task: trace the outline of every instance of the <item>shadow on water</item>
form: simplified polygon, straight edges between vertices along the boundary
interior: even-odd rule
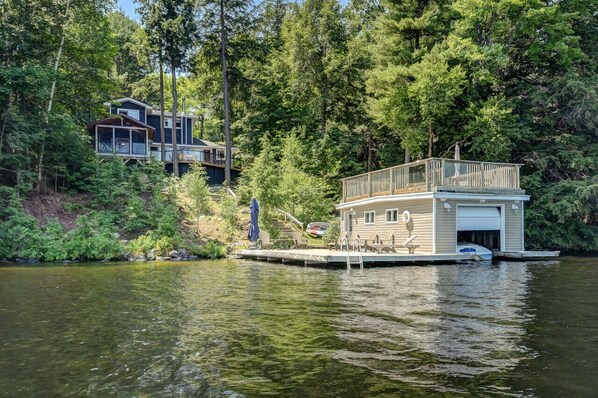
[[[598,369],[596,299],[594,292],[598,276],[595,259],[569,259],[548,263],[508,263],[379,268],[367,269],[363,277],[350,276],[343,271],[286,266],[234,260],[209,262],[59,267],[0,267],[0,396],[179,396],[234,397],[236,392],[249,396],[344,397],[500,395],[519,396],[590,396],[597,389],[593,376]]]

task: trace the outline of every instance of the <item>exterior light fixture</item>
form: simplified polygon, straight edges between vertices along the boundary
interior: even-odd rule
[[[452,206],[448,203],[445,202],[443,205],[444,209],[448,212],[446,213],[450,213],[450,212],[452,208]]]
[[[512,204],[511,209],[516,213],[518,212],[519,208],[516,204]]]

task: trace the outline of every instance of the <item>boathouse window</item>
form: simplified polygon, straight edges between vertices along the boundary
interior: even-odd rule
[[[369,225],[375,224],[375,211],[367,211],[365,212],[364,213],[364,224],[371,224]]]
[[[398,221],[398,209],[387,209],[386,212],[386,218],[385,216],[386,223],[397,223]]]

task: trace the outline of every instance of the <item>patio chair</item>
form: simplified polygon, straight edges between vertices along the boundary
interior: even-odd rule
[[[376,239],[377,233],[375,232],[372,232],[368,233],[363,233],[363,238],[360,233],[356,236],[360,238],[360,243],[364,251],[373,251],[373,252],[377,251],[376,246],[375,248],[374,243]]]
[[[259,234],[259,238],[257,242],[257,247],[260,249],[271,249],[273,246],[273,242],[271,242],[269,234],[265,231],[261,230]]]
[[[339,236],[339,238],[334,242],[329,242],[328,244],[329,250],[334,250],[332,249],[339,250],[343,241],[346,236],[346,235],[347,234]]]
[[[379,254],[385,251],[395,251],[392,244],[392,240],[393,232],[385,232],[381,234],[377,234],[375,239],[372,245]]]
[[[407,248],[409,253],[410,254],[414,254],[415,250],[415,249],[419,247],[419,245],[415,245],[413,242],[417,237],[417,235],[413,235],[409,237],[406,240],[399,244],[395,245],[395,247],[400,248]]]
[[[307,248],[308,241],[306,240],[300,232],[294,231],[292,233],[293,244],[293,248],[296,249]]]

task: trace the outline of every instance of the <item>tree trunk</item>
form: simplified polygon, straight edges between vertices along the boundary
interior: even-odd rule
[[[433,142],[434,136],[431,123],[429,123],[429,129],[428,134],[429,132],[428,143],[428,158],[432,158],[432,157]]]
[[[327,116],[327,90],[324,86],[321,91],[321,125],[320,127],[321,131],[321,135],[322,139],[324,137],[326,132]]]
[[[163,63],[162,50],[158,50],[160,51],[159,67],[160,71],[160,122],[161,147],[161,161],[166,163],[166,152],[164,120],[164,72]]]
[[[373,143],[372,134],[370,131],[368,134],[368,141],[367,145],[368,147],[367,152],[368,150],[367,159],[367,171],[370,172],[373,170]]]
[[[230,184],[231,180],[232,154],[232,149],[230,131],[230,114],[228,92],[228,78],[227,71],[226,48],[226,37],[224,15],[224,0],[220,0],[220,14],[221,36],[221,56],[223,76],[223,89],[224,111],[225,148],[225,183]]]
[[[404,155],[404,163],[406,164],[411,162],[410,157],[410,153],[409,148],[405,148]]]
[[[179,177],[178,157],[176,125],[177,107],[177,99],[176,76],[176,69],[175,67],[176,63],[175,58],[172,53],[170,58],[171,64],[172,90],[173,101],[172,112],[172,134],[173,156],[172,155],[173,163],[173,172],[176,177]]]
[[[205,115],[201,115],[199,119],[200,119],[200,136],[199,138],[203,140],[204,134],[204,121]]]
[[[40,155],[38,165],[37,188],[38,193],[41,193],[43,184],[43,163],[45,152],[45,138],[47,131],[42,135],[42,139],[40,151]],[[70,0],[67,0],[67,2],[64,14],[64,24],[59,47],[57,53],[53,70],[56,75],[64,45],[65,37],[65,32],[64,28],[66,25],[68,18],[68,12],[70,5]],[[56,86],[56,78],[55,76],[52,82],[46,117],[46,128],[49,128],[49,116],[52,109],[53,99]]]

